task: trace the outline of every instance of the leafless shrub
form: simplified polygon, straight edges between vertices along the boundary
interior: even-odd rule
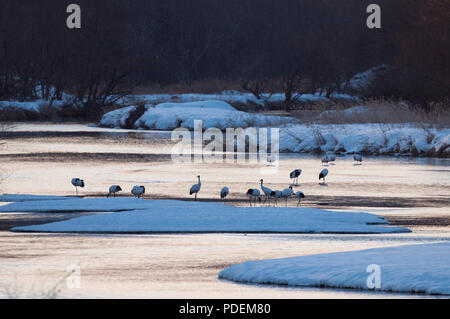
[[[3,285],[3,294],[9,299],[19,299],[23,298],[28,299],[32,298],[33,299],[57,299],[60,295],[66,281],[72,273],[67,273],[69,274],[64,275],[61,279],[48,288],[43,288],[38,292],[34,292],[32,286],[29,291],[23,291],[23,288],[19,288],[17,284],[15,284],[12,286]]]
[[[383,144],[385,147],[388,143],[387,133],[393,128],[389,125],[384,123],[379,123],[377,129],[380,135],[383,139]]]
[[[326,144],[326,141],[324,137],[320,128],[316,126],[316,127],[313,128],[313,134],[316,144],[317,145],[321,146]]]

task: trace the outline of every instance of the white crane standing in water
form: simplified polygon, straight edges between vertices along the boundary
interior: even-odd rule
[[[116,193],[120,192],[121,191],[122,191],[121,187],[118,185],[114,185],[110,186],[108,195],[106,196],[108,197],[112,195],[115,197],[116,197]]]
[[[197,195],[201,188],[201,184],[200,175],[197,176],[198,180],[198,183],[193,185],[192,186],[190,189],[190,195],[195,194],[195,200],[197,200]]]
[[[229,192],[229,188],[225,186],[225,187],[222,188],[220,195],[221,199],[225,199],[228,196]]]
[[[321,178],[322,180],[323,178],[323,185],[325,185],[325,178],[328,174],[328,168],[327,170],[326,168],[322,170],[319,175],[319,182]]]
[[[268,202],[269,205],[270,203],[270,198],[272,191],[270,188],[264,186],[263,183],[264,182],[262,178],[260,181],[261,185],[261,188],[265,196],[265,199],[264,204],[267,200]]]
[[[291,185],[297,186],[298,184],[298,179],[301,174],[302,174],[302,170],[300,169],[296,169],[290,173],[290,177],[293,181],[293,184]]]
[[[79,178],[73,178],[71,181],[72,185],[76,188],[76,194],[78,197],[78,187],[84,188],[85,186],[85,184],[83,180]]]

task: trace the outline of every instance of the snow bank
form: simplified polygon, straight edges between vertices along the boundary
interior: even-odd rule
[[[102,118],[100,122],[101,126],[118,128],[125,127],[126,127],[126,121],[130,115],[131,112],[136,109],[136,106],[131,106],[123,108],[122,108],[106,113]]]
[[[336,212],[310,208],[252,207],[237,207],[216,203],[204,203],[167,200],[150,200],[127,198],[91,198],[59,201],[40,201],[38,205],[29,202],[15,203],[0,207],[0,212],[58,211],[107,211],[129,209],[127,211],[86,216],[64,221],[41,225],[18,227],[14,228],[15,231],[66,232],[104,232],[111,233],[168,232],[257,232],[316,233],[384,233],[409,232],[409,229],[387,226],[387,221],[376,215],[364,213]]]
[[[248,283],[285,285],[294,286],[307,286],[362,289],[366,290],[370,289],[367,284],[368,276],[367,267],[374,264],[380,266],[380,288],[376,290],[412,293],[443,294],[450,294],[450,242],[433,244],[404,246],[348,252],[315,255],[269,260],[253,261],[235,265],[220,272],[219,278]]]
[[[279,126],[286,125],[286,123],[298,123],[298,120],[289,117],[275,116],[269,116],[239,111],[227,103],[222,101],[197,101],[199,102],[177,103],[165,103],[159,104],[153,107],[147,107],[147,111],[134,123],[136,128],[163,130],[171,130],[180,127],[194,130],[194,120],[202,120],[203,129],[214,128],[223,129],[233,127],[256,127]],[[126,120],[133,107],[129,107],[110,112],[104,115],[100,123],[101,126],[117,127],[123,127]]]
[[[200,101],[185,103],[164,103],[156,105],[155,108],[160,109],[172,109],[183,108],[184,110],[193,109],[204,109],[205,111],[210,110],[221,110],[236,111],[236,109],[229,104],[223,101],[217,100],[211,100],[207,101]]]
[[[282,128],[280,131],[280,151],[285,152],[298,152],[302,153],[319,152],[348,153],[357,153],[381,155],[405,154],[410,155],[435,155],[446,156],[450,155],[450,129],[440,129],[434,128],[425,130],[425,129],[411,125],[356,124],[338,125],[321,125],[298,125],[288,128]]]

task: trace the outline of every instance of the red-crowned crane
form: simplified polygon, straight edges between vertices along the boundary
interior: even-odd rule
[[[222,188],[220,195],[221,199],[225,199],[228,196],[229,192],[229,188],[225,186],[225,187]]]
[[[289,186],[289,188],[287,188],[282,191],[281,192],[281,197],[284,198],[285,198],[285,204],[287,208],[287,202],[288,198],[292,196],[293,194],[293,190],[292,186]]]
[[[290,177],[293,181],[293,185],[295,186],[298,185],[298,179],[301,174],[302,174],[302,170],[300,169],[296,169],[290,173]]]
[[[300,204],[302,199],[306,197],[305,196],[303,192],[302,191],[298,191],[295,193],[295,197],[298,199],[297,208]]]
[[[328,174],[328,168],[327,170],[326,168],[322,170],[319,175],[319,182],[321,178],[322,180],[323,178],[323,184],[325,184],[325,178]]]
[[[145,195],[145,187],[143,186],[137,186],[137,185],[132,188],[131,192],[135,197],[140,198],[144,193]]]
[[[361,165],[363,160],[362,156],[359,154],[355,154],[354,156],[353,154],[353,158],[355,162],[359,162],[355,165]]]
[[[118,185],[113,185],[111,186],[110,186],[108,195],[106,196],[108,197],[112,195],[115,197],[118,192],[122,191],[121,187]]]
[[[198,183],[193,185],[192,186],[190,189],[190,193],[189,193],[190,195],[195,194],[195,200],[197,200],[197,195],[201,188],[201,184],[200,175],[197,176],[198,180]]]
[[[257,189],[248,189],[247,194],[249,196],[250,206],[252,205],[252,199],[254,202],[256,206],[256,201],[257,199],[260,203],[261,202],[260,191]]]
[[[79,178],[73,178],[71,181],[72,185],[76,188],[76,195],[78,195],[78,190],[77,188],[79,187],[84,188],[85,186],[84,180],[83,180]]]
[[[327,166],[330,161],[329,157],[327,156],[329,155],[324,155],[326,156],[323,156],[321,160],[322,164],[323,166],[323,164],[327,164]]]
[[[269,205],[270,203],[270,198],[272,191],[270,188],[264,186],[263,183],[264,182],[262,178],[260,181],[261,185],[261,188],[265,196],[265,199],[264,204],[267,200],[268,202]]]
[[[274,190],[276,191],[272,191],[270,196],[273,197],[274,197],[275,201],[275,205],[277,205],[277,202],[280,197],[281,199],[282,192],[279,190]]]

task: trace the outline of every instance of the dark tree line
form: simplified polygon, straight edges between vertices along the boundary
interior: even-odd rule
[[[424,103],[449,99],[449,20],[450,0],[377,0],[382,9],[382,29],[370,29],[366,28],[366,8],[372,1],[352,0],[142,0],[79,0],[75,1],[51,0],[0,0],[0,100],[13,99],[25,100],[39,97],[52,101],[61,99],[64,92],[70,93],[78,99],[82,116],[95,117],[122,95],[131,91],[137,83],[145,85],[184,83],[188,85],[194,81],[220,79],[239,83],[242,88],[254,93],[281,91],[285,93],[287,106],[294,101],[296,92],[312,92],[322,88],[326,94],[344,89],[343,84],[354,74],[380,64],[391,65],[388,81],[379,82],[374,90],[374,95],[410,98]],[[78,30],[67,30],[65,8],[74,1],[82,8],[82,28]]]

